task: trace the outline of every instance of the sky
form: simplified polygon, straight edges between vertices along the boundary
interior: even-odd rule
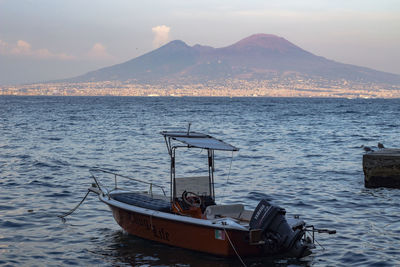
[[[198,44],[219,47],[227,46],[253,34],[260,33],[275,34],[314,54],[344,63],[367,67],[382,71],[400,74],[400,0],[217,0],[47,0],[0,0],[0,85],[27,83],[73,77],[103,67],[121,63],[151,51],[170,41],[178,39],[190,45]]]

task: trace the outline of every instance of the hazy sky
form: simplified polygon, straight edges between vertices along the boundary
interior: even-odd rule
[[[255,33],[266,33],[278,35],[314,54],[345,63],[368,67],[379,70],[400,74],[400,0],[222,0],[94,0],[0,0],[0,84],[20,83],[71,77],[102,67],[123,62],[148,52],[169,41],[179,39],[190,45],[199,44],[221,47],[226,46]]]

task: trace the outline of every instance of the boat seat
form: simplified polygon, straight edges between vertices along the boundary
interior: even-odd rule
[[[247,210],[243,210],[243,211],[240,216],[239,219],[245,221],[249,221],[249,223],[251,219],[253,214],[253,211]]]
[[[208,219],[212,219],[224,217],[229,217],[233,218],[240,219],[242,213],[243,213],[244,209],[244,205],[240,204],[234,204],[230,205],[212,205],[207,207],[205,211],[206,218]]]
[[[135,193],[129,192],[131,193],[120,193],[110,194],[111,198],[117,201],[125,203],[131,205],[149,209],[154,210],[166,212],[170,212],[171,208],[170,202],[163,199],[156,198],[152,198],[151,196],[146,195],[142,193]]]

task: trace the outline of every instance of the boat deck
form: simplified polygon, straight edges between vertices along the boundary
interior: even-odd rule
[[[164,199],[159,196],[152,196],[148,194],[141,193],[135,192],[127,192],[125,193],[116,193],[110,194],[110,197],[115,200],[124,203],[131,205],[158,211],[169,212],[171,211],[171,205],[169,201],[169,200]]]

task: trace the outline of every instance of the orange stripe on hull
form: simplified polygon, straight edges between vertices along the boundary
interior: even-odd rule
[[[226,235],[227,234],[238,252],[240,256],[248,256],[261,255],[263,250],[260,245],[249,245],[249,232],[236,230],[227,229],[225,234],[225,229],[208,227],[194,224],[181,222],[152,216],[135,212],[125,210],[114,206],[110,206],[113,212],[113,215],[118,224],[126,231],[131,234],[142,238],[164,243],[169,245],[227,257],[234,256],[235,253]]]

